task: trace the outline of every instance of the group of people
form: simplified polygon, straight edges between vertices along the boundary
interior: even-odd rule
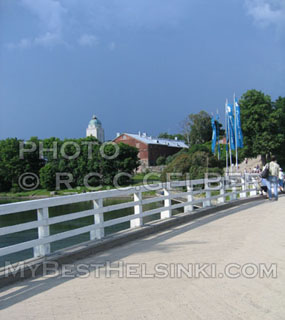
[[[278,191],[283,192],[284,188],[284,176],[283,171],[280,167],[274,155],[273,157],[272,155],[271,160],[268,164],[266,164],[261,173],[261,185],[262,193],[266,192],[270,201],[277,201],[278,199]],[[272,192],[273,189],[273,194]]]
[[[244,170],[244,174],[249,173],[261,173],[261,169],[258,164],[256,167],[247,169],[246,167]]]

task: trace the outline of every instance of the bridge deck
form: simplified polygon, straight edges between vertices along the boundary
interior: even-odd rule
[[[261,201],[242,205],[145,238],[77,262],[84,268],[92,268],[87,278],[52,276],[26,280],[5,288],[0,292],[0,319],[7,319],[135,319],[246,319],[285,319],[285,251],[285,197],[281,197],[278,202]],[[179,265],[186,267],[191,264],[215,263],[218,274],[222,273],[227,265],[233,263],[244,266],[244,276],[234,279],[224,276],[205,278],[210,272],[214,273],[214,267],[204,269],[204,275],[195,268],[192,275],[179,277],[179,272],[174,275]],[[277,264],[277,278],[261,278],[257,276],[251,279],[244,277],[252,271],[260,271],[262,264]],[[108,278],[109,267],[94,270],[89,264],[105,263],[111,261],[114,267],[119,261],[124,262],[125,268],[118,265],[123,274],[114,273]],[[161,268],[169,272],[166,278],[158,278],[167,272],[162,273],[162,269],[155,271],[155,265],[160,264]],[[149,275],[156,274],[157,278],[148,278],[144,274],[144,267]],[[230,272],[237,273],[238,269],[233,267]],[[130,269],[127,277],[127,263]],[[249,264],[254,267],[250,270]]]

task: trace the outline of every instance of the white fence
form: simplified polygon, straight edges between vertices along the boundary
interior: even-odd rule
[[[4,256],[10,254],[33,248],[34,257],[41,257],[49,255],[51,243],[85,233],[89,232],[91,240],[101,239],[105,236],[104,229],[130,220],[130,228],[134,228],[143,226],[143,218],[149,216],[160,213],[160,219],[166,219],[171,218],[173,209],[184,208],[184,213],[193,213],[194,207],[199,204],[203,207],[209,207],[237,199],[250,197],[257,194],[257,175],[232,175],[232,176],[213,179],[207,179],[184,181],[175,181],[150,185],[132,187],[67,196],[61,196],[45,199],[20,202],[9,204],[0,205],[0,220],[5,215],[25,212],[31,210],[36,210],[37,214],[37,220],[33,221],[0,228],[0,237],[10,234],[37,228],[38,232],[38,238],[36,239],[7,246],[0,248],[0,256]],[[49,208],[59,206],[89,201],[93,201],[93,209],[54,217],[49,217]],[[50,230],[51,225],[82,218],[90,216],[94,217],[92,224],[68,231],[66,231],[51,235]],[[112,211],[134,207],[134,214],[104,221],[104,215]],[[126,197],[126,196],[133,197],[133,201],[107,206],[103,206],[103,200],[111,198]],[[143,211],[143,205],[162,201],[163,206],[151,210]],[[144,198],[144,192],[156,191],[156,196]],[[176,199],[180,199],[179,203],[172,204]],[[162,195],[158,195],[159,191]]]

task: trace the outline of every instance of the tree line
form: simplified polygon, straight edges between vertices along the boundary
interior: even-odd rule
[[[0,140],[0,191],[22,191],[19,185],[19,179],[23,173],[32,173],[39,177],[39,187],[49,190],[55,190],[56,186],[56,175],[61,174],[63,180],[65,176],[71,187],[83,186],[86,178],[89,186],[108,185],[114,185],[114,177],[123,172],[125,174],[118,177],[117,184],[123,184],[128,183],[130,177],[139,166],[138,150],[134,147],[121,143],[115,146],[114,144],[100,144],[96,138],[92,137],[77,139],[67,139],[51,138],[40,140],[35,136],[26,141],[15,138],[9,138],[4,140]]]

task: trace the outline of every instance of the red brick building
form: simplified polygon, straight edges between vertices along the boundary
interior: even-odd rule
[[[182,141],[157,138],[153,138],[146,135],[145,133],[141,134],[135,134],[123,133],[118,135],[113,141],[117,143],[121,142],[137,148],[139,151],[138,156],[141,162],[141,167],[140,165],[139,171],[140,171],[147,167],[156,165],[156,161],[158,157],[162,156],[166,157],[174,154],[184,148],[188,148],[188,146]]]

